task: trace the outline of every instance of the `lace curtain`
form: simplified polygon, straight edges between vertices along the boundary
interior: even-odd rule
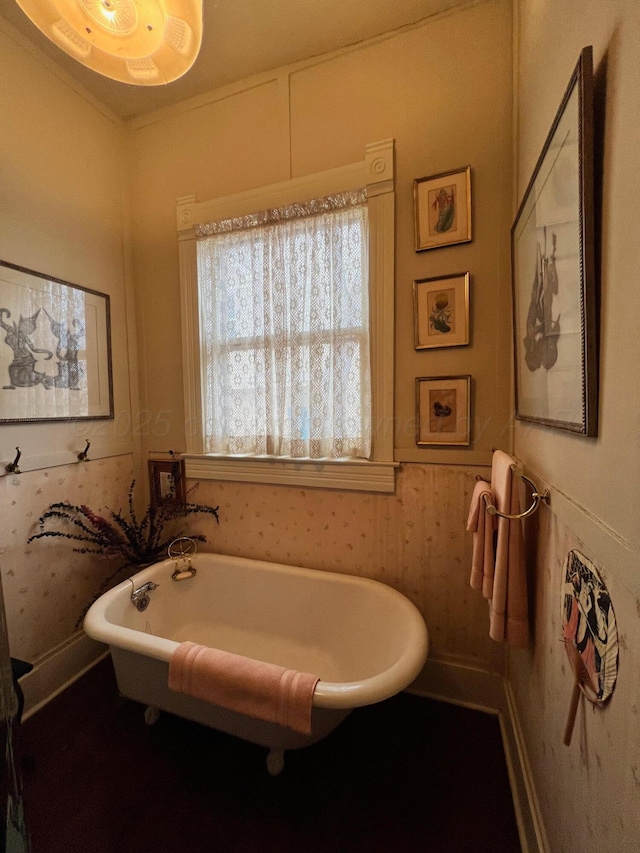
[[[365,191],[357,191],[198,227],[198,270],[204,391],[205,452],[316,458],[369,457],[371,441],[371,412],[368,283],[368,217]]]

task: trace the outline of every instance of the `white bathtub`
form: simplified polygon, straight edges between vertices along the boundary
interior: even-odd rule
[[[312,744],[332,731],[351,709],[384,700],[408,686],[422,669],[428,653],[428,633],[419,610],[399,592],[374,580],[216,554],[197,554],[191,561],[197,572],[194,578],[173,582],[174,560],[166,560],[143,570],[102,596],[90,609],[83,624],[87,635],[110,645],[119,689],[125,697],[205,724],[277,751]],[[179,643],[186,640],[320,676],[313,700],[311,735],[306,736],[280,726],[243,716],[168,689],[168,661]],[[160,585],[150,593],[150,605],[141,613],[131,603],[131,591],[150,580]]]

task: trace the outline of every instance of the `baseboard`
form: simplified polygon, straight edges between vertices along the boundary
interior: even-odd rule
[[[491,713],[503,713],[507,711],[507,705],[502,675],[473,666],[466,662],[454,659],[428,659],[422,671],[409,688],[410,692],[447,702]]]
[[[60,644],[35,662],[33,670],[20,679],[20,686],[24,694],[24,702],[23,720],[27,719],[34,713],[82,675],[102,657],[107,653],[106,646],[89,638],[83,631],[79,631],[67,640]]]
[[[505,695],[509,712],[500,720],[503,731],[503,741],[508,765],[511,765],[510,776],[512,780],[512,789],[517,786],[518,792],[514,794],[514,802],[526,803],[526,812],[523,816],[523,827],[526,831],[527,846],[523,843],[523,853],[548,853],[549,847],[541,811],[521,725],[513,692],[510,683],[505,679]]]
[[[534,784],[511,689],[506,679],[500,674],[474,667],[461,660],[429,660],[418,677],[409,688],[410,692],[426,697],[456,704],[497,715],[499,719],[522,853],[547,853],[548,849]]]

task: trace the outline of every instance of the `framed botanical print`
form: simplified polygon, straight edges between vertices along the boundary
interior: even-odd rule
[[[420,377],[416,379],[416,421],[417,427],[416,440],[417,446],[432,445],[470,445],[470,391],[471,379],[470,375],[454,376]]]
[[[467,166],[456,170],[414,180],[414,203],[415,251],[421,251],[470,241],[472,237],[471,178],[471,167]]]
[[[459,274],[416,280],[413,285],[414,311],[414,344],[416,350],[453,346],[460,346],[469,344],[469,272]]]

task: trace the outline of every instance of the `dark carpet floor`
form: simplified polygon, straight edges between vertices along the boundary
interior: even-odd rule
[[[261,853],[518,853],[520,848],[497,717],[407,694],[353,712],[331,736],[313,747],[287,753],[284,772],[273,779],[265,769],[266,750],[165,713],[152,728],[144,724],[142,706],[118,696],[111,663],[108,657],[21,726],[26,821],[35,853]]]

